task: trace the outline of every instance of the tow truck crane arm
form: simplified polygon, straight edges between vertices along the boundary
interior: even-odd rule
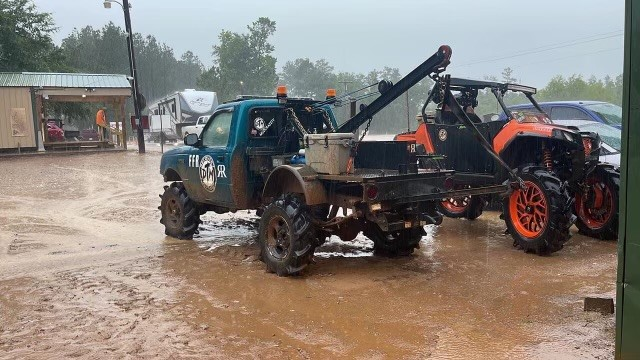
[[[336,131],[340,133],[353,132],[405,92],[415,85],[420,81],[433,73],[439,73],[445,70],[449,63],[452,52],[451,48],[446,45],[442,45],[435,54],[434,54],[395,84],[387,87],[391,83],[384,81],[379,83],[378,88],[381,94],[376,99],[366,106],[357,114],[340,126]]]

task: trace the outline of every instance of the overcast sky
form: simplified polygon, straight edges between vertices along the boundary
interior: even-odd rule
[[[131,0],[133,31],[152,35],[173,48],[178,56],[188,50],[194,51],[208,67],[211,63],[211,48],[218,40],[221,29],[243,32],[248,24],[262,15],[276,21],[277,31],[271,41],[275,48],[279,72],[285,61],[305,57],[314,60],[324,58],[339,71],[367,72],[373,68],[397,67],[405,74],[433,53],[441,43],[453,47],[452,65],[448,68],[453,75],[481,78],[485,75],[499,75],[507,65],[514,69],[514,76],[524,83],[541,87],[554,75],[615,76],[622,72],[623,50],[624,0],[519,1],[513,0],[400,0],[378,1],[367,0],[319,1],[293,0]],[[110,21],[124,27],[122,11],[118,5],[105,10],[101,0],[33,0],[41,10],[52,13],[59,30],[54,39],[58,43],[75,29],[90,25],[100,27]]]

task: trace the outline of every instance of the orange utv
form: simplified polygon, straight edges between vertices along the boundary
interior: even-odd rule
[[[461,189],[497,184],[510,183],[510,191],[498,196],[502,204],[503,218],[516,246],[526,251],[544,255],[560,250],[571,235],[569,229],[575,222],[579,230],[587,235],[604,239],[617,239],[619,171],[611,165],[599,162],[600,138],[596,133],[581,132],[576,128],[553,124],[534,99],[536,88],[515,84],[454,78],[447,75],[434,77],[435,83],[422,109],[422,121],[416,130],[397,135],[395,140],[404,141],[414,140],[424,148],[420,160],[422,168],[445,168],[455,170],[454,187]],[[488,201],[488,195],[442,199],[439,208],[444,215],[472,220],[480,216]],[[525,98],[533,104],[536,111],[518,112],[509,111],[503,99],[509,93]],[[479,93],[484,97],[495,95],[496,112],[481,118],[473,111],[478,105]],[[429,104],[435,104],[435,112],[430,114],[426,111]]]

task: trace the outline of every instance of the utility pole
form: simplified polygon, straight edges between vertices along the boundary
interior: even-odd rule
[[[137,127],[137,137],[139,153],[145,153],[145,147],[140,104],[140,97],[135,56],[133,44],[133,34],[131,26],[129,0],[123,0],[123,8],[125,19],[125,26],[127,34],[127,40],[129,60],[131,75],[133,79],[133,99],[135,115]]]
[[[348,97],[349,102],[350,106],[350,113],[349,117],[351,117],[355,116],[356,110],[356,101],[354,101],[350,98],[352,97]],[[344,85],[344,88],[345,94],[348,93],[348,84],[352,83],[352,81],[339,81],[339,83]]]

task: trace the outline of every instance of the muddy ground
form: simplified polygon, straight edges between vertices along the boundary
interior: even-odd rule
[[[317,251],[316,261],[303,277],[281,278],[265,272],[263,264],[256,260],[254,214],[243,212],[227,216],[206,215],[200,234],[194,241],[181,241],[164,236],[157,208],[163,181],[158,173],[160,154],[125,152],[87,155],[5,158],[0,161],[0,358],[236,358],[485,359],[557,358],[564,359],[613,358],[614,316],[582,312],[584,296],[615,296],[616,244],[575,235],[562,251],[545,258],[517,252],[496,213],[486,213],[476,221],[446,220],[440,227],[431,226],[414,256],[398,259],[372,257],[370,241],[360,236],[353,245],[334,240]]]

